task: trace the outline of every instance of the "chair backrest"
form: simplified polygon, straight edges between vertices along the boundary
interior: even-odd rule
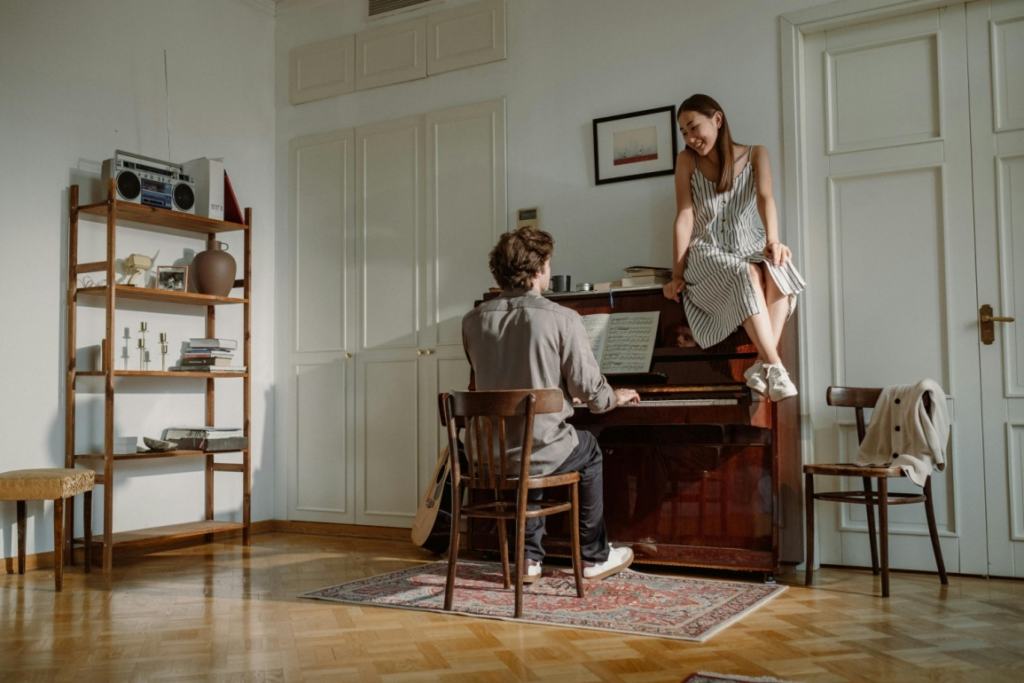
[[[826,393],[826,400],[828,405],[842,407],[855,407],[858,441],[863,442],[866,432],[866,426],[864,415],[864,408],[874,408],[883,390],[882,388],[865,388],[829,386]],[[922,399],[926,410],[931,411],[931,400],[929,392],[925,392]]]
[[[453,455],[453,487],[463,483],[471,488],[499,490],[517,487],[519,479],[528,477],[533,441],[534,415],[560,412],[564,406],[563,396],[559,387],[542,389],[451,392],[445,400],[450,451]],[[458,430],[461,426],[465,428],[466,472],[462,471],[457,455],[459,451]],[[510,456],[515,456],[517,450],[519,463],[512,463]],[[511,434],[519,436],[510,441]]]
[[[829,386],[826,393],[826,399],[828,406],[851,407],[855,408],[858,442],[862,442],[866,433],[866,424],[864,416],[864,408],[874,408],[881,393],[882,388],[865,388]]]

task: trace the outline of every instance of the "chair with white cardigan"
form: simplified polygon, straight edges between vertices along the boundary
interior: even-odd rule
[[[865,505],[873,574],[881,574],[882,598],[889,597],[888,530],[888,506],[924,502],[933,551],[941,583],[948,586],[948,580],[940,548],[932,497],[930,462],[915,462],[895,453],[884,465],[867,465],[854,463],[804,464],[807,538],[807,569],[805,575],[805,585],[811,585],[814,571],[814,506],[816,500]],[[894,433],[906,434],[905,426],[888,420],[878,402],[885,390],[878,388],[833,387],[828,388],[826,398],[828,405],[855,408],[858,439],[863,446],[867,432],[864,417],[864,408],[875,408],[871,423],[876,421]],[[863,490],[814,493],[814,475],[863,478]],[[943,454],[948,427],[945,420],[945,394],[941,394],[941,423],[933,440],[940,445],[935,445],[939,470],[944,466]],[[924,489],[920,494],[888,492],[888,479],[908,476]],[[920,387],[938,386],[922,382],[916,389],[921,403],[919,412],[926,417],[935,414],[939,401],[932,401],[931,391],[921,391]],[[880,563],[876,541],[874,507],[878,507],[881,553]],[[891,401],[898,405],[905,399],[893,394]],[[877,428],[869,445],[878,446]],[[872,485],[873,479],[878,481],[877,492]],[[864,461],[863,449],[857,460]],[[915,425],[911,424],[906,429],[913,429]]]

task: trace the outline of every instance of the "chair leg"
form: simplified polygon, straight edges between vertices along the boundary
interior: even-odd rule
[[[55,588],[56,592],[61,592],[63,587],[64,543],[64,498],[59,498],[54,501],[54,550]]]
[[[84,493],[83,502],[83,520],[85,545],[84,554],[84,569],[85,573],[91,573],[92,543],[92,490],[88,490]]]
[[[570,511],[571,521],[571,546],[574,575],[577,591],[577,595],[580,599],[585,597],[585,589],[583,580],[579,525],[579,507],[578,482],[574,482],[570,485],[571,507]]]
[[[502,567],[503,585],[504,590],[510,588],[511,584],[510,566],[509,562],[508,543],[506,520],[498,518],[497,523],[499,549]]]
[[[453,481],[452,508],[452,522],[450,534],[448,569],[445,591],[444,610],[448,611],[452,610],[455,584],[461,522],[461,489],[457,483]]]
[[[522,496],[517,509],[515,548],[515,600],[514,617],[519,619],[522,615],[523,591],[523,577],[525,565],[525,538],[526,534],[525,523],[525,496]]]
[[[873,575],[879,575],[879,560],[876,539],[876,530],[874,509],[875,501],[871,477],[863,477],[863,482],[865,494],[867,523],[870,547],[872,567],[872,571]]]
[[[887,481],[884,477],[878,480],[878,504],[880,528],[880,540],[882,595],[883,598],[889,598],[889,553],[888,524],[888,500]]]
[[[74,498],[72,497],[64,507],[63,528],[66,532],[63,536],[63,555],[66,559],[69,566],[75,566],[74,548],[73,544],[74,530]]]
[[[806,472],[805,477],[806,552],[805,586],[810,586],[813,578],[815,556],[814,547],[815,525],[814,475]]]
[[[17,530],[18,574],[25,574],[26,556],[26,501],[20,500],[16,503],[17,525]]]
[[[942,585],[948,585],[948,580],[940,546],[933,504],[932,495],[931,479],[930,475],[926,480],[924,488],[924,492],[926,497],[925,503],[926,513],[933,550],[940,579]]]

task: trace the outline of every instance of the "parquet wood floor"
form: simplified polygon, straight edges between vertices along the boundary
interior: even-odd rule
[[[328,681],[501,683],[517,681],[675,683],[698,669],[813,683],[893,682],[898,683],[1010,682],[1024,680],[1024,582],[953,577],[945,588],[931,575],[894,574],[890,600],[878,598],[878,581],[865,571],[824,569],[813,588],[803,588],[803,572],[792,571],[779,578],[790,590],[703,644],[383,608],[369,608],[295,598],[301,592],[434,560],[433,556],[402,541],[273,532],[255,535],[249,550],[234,540],[120,560],[108,578],[99,570],[85,576],[80,566],[66,569],[64,593],[54,594],[52,569],[36,569],[23,576],[0,573],[0,681]]]

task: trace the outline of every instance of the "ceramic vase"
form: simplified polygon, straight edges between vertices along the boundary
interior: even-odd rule
[[[193,280],[199,293],[220,296],[228,296],[235,280],[236,266],[236,261],[227,251],[228,245],[222,242],[214,241],[209,243],[209,247],[195,256],[192,263]]]

